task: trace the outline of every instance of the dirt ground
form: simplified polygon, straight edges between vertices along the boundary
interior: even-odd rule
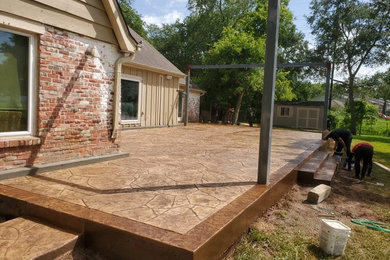
[[[378,192],[382,189],[386,189],[375,176],[367,178],[362,182],[351,177],[353,173],[342,170],[336,174],[331,185],[332,191],[329,197],[318,205],[314,205],[306,202],[307,194],[314,187],[308,187],[296,185],[279,203],[268,210],[263,217],[259,218],[237,244],[231,248],[224,258],[226,260],[249,259],[272,259],[276,258],[289,259],[335,259],[323,253],[319,246],[319,239],[321,219],[334,219],[342,222],[353,229],[351,233],[343,259],[390,259],[390,250],[388,246],[390,241],[390,234],[382,232],[370,230],[366,228],[352,223],[350,219],[365,219],[390,224],[390,187],[387,187],[387,192]],[[371,241],[362,241],[369,237]],[[285,250],[285,253],[276,252]],[[368,236],[365,232],[371,232]],[[371,243],[376,245],[366,245]]]

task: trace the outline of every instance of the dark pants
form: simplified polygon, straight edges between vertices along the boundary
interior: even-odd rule
[[[367,172],[367,176],[370,176],[372,168],[373,148],[372,146],[365,145],[361,145],[356,149],[354,154],[355,156],[355,177],[361,179],[365,177],[366,172]],[[360,170],[360,161],[363,160],[363,167],[361,173]]]
[[[352,142],[352,135],[345,140],[343,139],[344,142],[346,147],[347,161],[348,166],[348,170],[351,170],[351,166],[352,156],[350,147]],[[342,143],[339,142],[337,148],[336,147],[336,152],[339,153],[342,151],[343,147]],[[345,168],[345,165],[344,166]]]

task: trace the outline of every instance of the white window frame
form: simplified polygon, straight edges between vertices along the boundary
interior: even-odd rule
[[[141,113],[141,109],[142,93],[142,78],[140,77],[129,75],[123,75],[122,74],[121,79],[131,81],[138,82],[139,86],[138,91],[138,102],[137,119],[135,120],[122,120],[121,118],[121,123],[123,124],[140,123],[141,119],[140,117]],[[122,100],[122,96],[120,102],[121,104]],[[122,114],[122,107],[120,111]],[[122,86],[121,84],[121,88],[122,90]]]
[[[290,106],[280,105],[278,109],[278,115],[279,117],[288,118],[293,116],[293,106]],[[289,114],[287,115],[282,115],[282,108],[288,108],[289,110]]]
[[[27,131],[2,132],[0,132],[0,137],[5,136],[13,136],[32,135],[34,127],[34,117],[35,97],[34,99],[36,76],[36,55],[37,51],[36,42],[36,37],[35,35],[22,32],[15,30],[7,29],[0,26],[0,30],[7,32],[24,36],[29,38],[29,52],[28,56],[29,60],[28,67],[28,103],[27,110],[28,108],[27,115]]]

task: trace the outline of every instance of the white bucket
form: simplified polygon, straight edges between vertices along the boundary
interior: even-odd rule
[[[322,219],[321,229],[320,234],[320,248],[326,253],[331,255],[338,256],[344,254],[344,252],[351,230],[349,227],[340,222],[336,220]]]

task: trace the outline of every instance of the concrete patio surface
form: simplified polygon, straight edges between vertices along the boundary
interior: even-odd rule
[[[188,241],[181,241],[199,231],[198,229],[230,207],[251,190],[263,191],[277,183],[290,173],[321,145],[321,134],[317,133],[277,129],[273,129],[270,185],[256,185],[259,147],[259,128],[203,124],[190,124],[189,127],[158,128],[123,131],[121,135],[121,150],[130,153],[129,157],[105,162],[54,171],[41,174],[4,180],[0,182],[0,194],[20,200],[29,199],[38,205],[43,200],[41,207],[53,209],[60,204],[59,211],[84,219],[95,220],[101,223],[116,222],[118,228],[127,232],[133,232],[153,240],[161,240],[179,247],[195,249],[201,245]]]

